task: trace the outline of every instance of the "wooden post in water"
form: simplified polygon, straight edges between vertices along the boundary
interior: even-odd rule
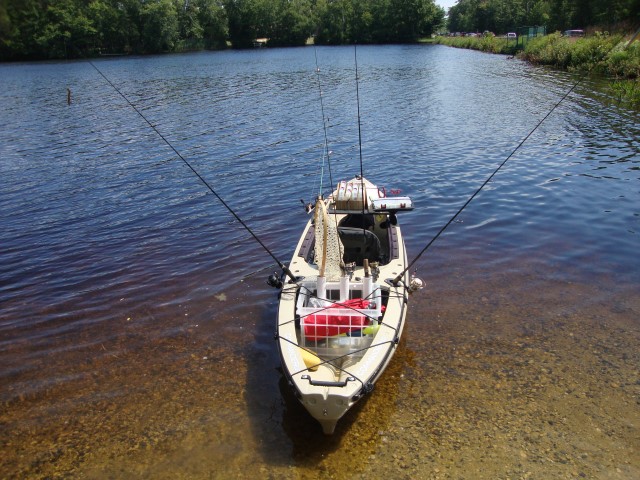
[[[67,104],[70,105],[71,105],[71,92],[70,88],[67,88]]]

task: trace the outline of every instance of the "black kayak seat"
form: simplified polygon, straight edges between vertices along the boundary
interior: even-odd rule
[[[360,228],[339,227],[338,232],[344,248],[343,262],[348,263],[355,262],[357,266],[362,266],[364,258],[372,262],[376,262],[381,260],[381,246],[379,238],[375,234],[368,230],[364,230]]]

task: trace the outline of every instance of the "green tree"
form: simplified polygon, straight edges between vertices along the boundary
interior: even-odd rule
[[[297,46],[304,45],[309,37],[312,33],[314,24],[314,12],[311,4],[309,0],[275,0],[275,12],[273,23],[270,28],[266,31],[266,35],[269,39],[269,45],[282,46]]]
[[[26,0],[22,2],[15,2],[8,0],[0,0],[0,58],[3,60],[12,60],[16,58],[36,58],[39,53],[39,48],[35,42],[35,35],[41,28],[43,13],[43,7],[40,1],[36,0]]]
[[[331,44],[356,42],[365,43],[412,42],[423,36],[431,34],[437,26],[443,24],[444,18],[444,10],[436,6],[433,0],[373,0],[366,2],[355,0],[337,0],[332,2],[318,2],[319,17],[317,39],[318,43],[327,43]]]
[[[98,50],[102,53],[127,53],[132,51],[134,45],[138,44],[139,40],[139,32],[136,26],[132,21],[131,16],[124,3],[118,2],[111,0],[93,0],[88,6],[88,15],[97,31],[96,40],[98,46]]]
[[[43,26],[42,30],[37,34],[35,39],[42,52],[48,52],[48,56],[52,58],[63,58],[83,56],[89,54],[95,44],[94,36],[98,33],[81,7],[72,0],[62,0],[57,2],[53,2],[46,7]]]
[[[316,5],[318,10],[318,23],[316,37],[317,43],[324,44],[338,44],[349,43],[351,40],[350,34],[352,11],[352,4],[350,0],[336,0],[332,1],[326,0],[319,0]]]
[[[204,47],[209,49],[216,48],[222,48],[226,47],[226,40],[228,36],[228,22],[225,10],[220,2],[213,0],[193,0],[193,3],[197,9],[199,22],[203,32]]]
[[[140,9],[141,35],[141,40],[144,51],[150,53],[157,53],[165,51],[169,51],[173,49],[179,37],[179,32],[178,17],[174,3],[170,0],[146,0]]]
[[[229,38],[234,48],[246,48],[251,47],[253,42],[257,37],[257,9],[255,4],[255,0],[224,0],[224,7],[227,15]]]
[[[640,0],[459,0],[449,11],[448,26],[450,31],[478,31],[489,30],[502,33],[520,26],[535,25],[546,25],[548,31],[562,30],[573,28],[597,27],[614,30],[620,26],[637,24],[640,20]]]
[[[199,10],[199,6],[196,2],[186,1],[181,6],[180,3],[176,2],[178,18],[179,32],[179,36],[181,40],[189,42],[193,45],[197,45],[203,38],[204,34],[204,29],[200,22]]]
[[[96,53],[152,53],[187,49],[224,48],[230,39],[234,47],[250,47],[256,38],[268,37],[271,45],[303,45],[310,34],[315,33],[318,44],[411,42],[434,31],[444,20],[444,11],[429,0],[0,0],[0,60],[82,57]],[[640,0],[460,0],[448,11],[448,26],[451,31],[491,31],[503,33],[525,25],[546,25],[548,31],[594,27],[614,31],[625,26],[629,28],[640,23]]]
[[[12,26],[11,24],[11,20],[8,9],[8,0],[0,0],[0,46],[3,42],[8,41],[11,35]]]

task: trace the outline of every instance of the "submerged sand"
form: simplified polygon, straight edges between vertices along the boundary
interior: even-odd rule
[[[92,342],[95,331],[78,332],[52,340],[45,355],[35,356],[28,343],[14,345],[3,357],[17,359],[26,354],[38,368],[15,371],[11,384],[3,386],[0,474],[4,478],[266,478],[315,479],[402,478],[457,479],[640,478],[640,297],[632,285],[618,285],[613,278],[590,279],[589,285],[546,279],[522,271],[492,275],[452,275],[445,281],[427,277],[427,288],[411,299],[407,330],[397,354],[372,394],[347,414],[333,436],[326,436],[291,395],[278,370],[279,363],[273,338],[276,300],[265,290],[253,305],[239,306],[252,288],[261,288],[259,280],[250,280],[195,307],[145,308],[125,313],[109,327],[117,333],[108,341]]]

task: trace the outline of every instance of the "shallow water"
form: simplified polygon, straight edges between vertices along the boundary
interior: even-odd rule
[[[634,478],[640,477],[640,258],[637,254],[640,217],[640,126],[636,112],[620,110],[597,83],[583,82],[552,114],[415,265],[428,286],[411,299],[406,332],[399,351],[373,393],[340,422],[335,436],[325,437],[283,384],[274,340],[276,298],[263,279],[277,267],[202,184],[88,62],[0,65],[0,222],[0,413],[3,478],[243,478],[249,475],[278,478]],[[95,64],[260,236],[278,258],[287,261],[307,218],[298,199],[311,200],[319,188],[318,174],[324,136],[313,50],[302,48],[102,60]],[[574,77],[501,57],[437,46],[357,47],[364,175],[412,197],[418,209],[400,218],[411,258],[415,256],[574,83]],[[334,180],[360,171],[353,48],[317,48]],[[66,105],[66,87],[72,90],[72,105]]]

